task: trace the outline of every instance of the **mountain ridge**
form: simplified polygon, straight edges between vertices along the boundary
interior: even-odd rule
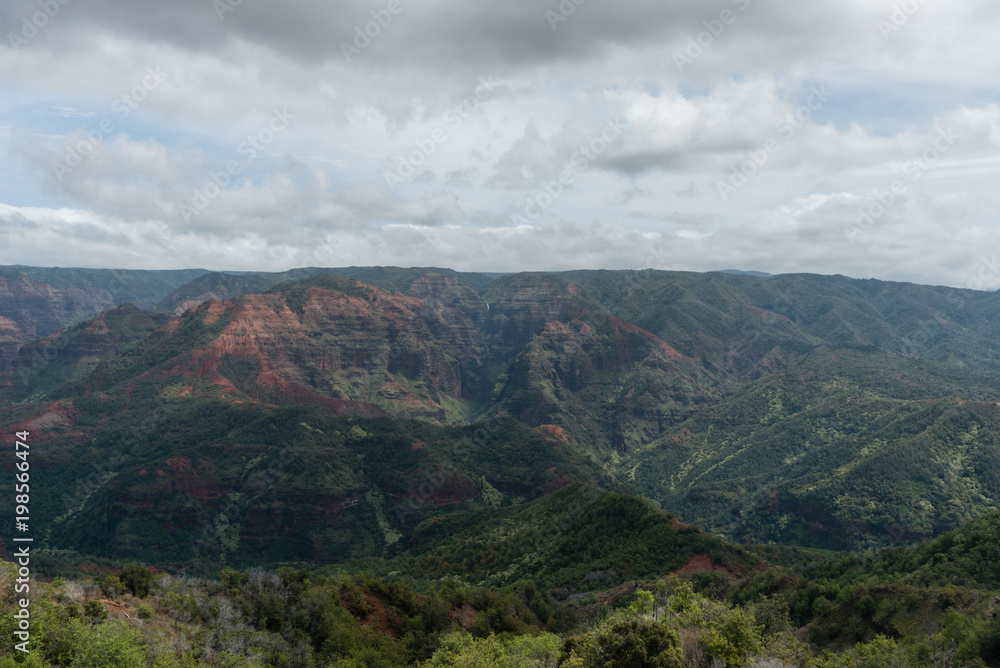
[[[444,271],[383,267],[351,269],[356,277],[327,272],[279,282],[258,293],[254,281],[204,273],[176,296],[192,304],[174,317],[122,307],[23,348],[11,366],[28,374],[1,373],[2,425],[36,424],[47,442],[65,444],[49,463],[68,486],[79,485],[68,466],[73,457],[95,457],[86,439],[104,444],[127,442],[130,428],[145,434],[130,456],[86,477],[71,506],[92,515],[110,488],[126,493],[141,468],[173,475],[161,454],[177,446],[157,416],[172,405],[206,415],[203,433],[189,424],[174,427],[210,450],[218,447],[224,416],[304,409],[337,420],[382,420],[377,424],[458,429],[503,414],[524,427],[514,444],[538,443],[533,459],[564,450],[553,480],[600,479],[646,497],[689,522],[731,539],[842,549],[869,547],[933,536],[997,507],[998,430],[991,405],[1000,400],[1000,356],[993,343],[1000,327],[1000,300],[989,293],[803,274],[768,277],[682,272],[582,272],[511,274],[495,278]],[[232,456],[253,460],[266,450],[237,455],[230,445],[221,459],[179,464],[183,482],[166,498],[176,509],[156,518],[152,505],[121,513],[131,522],[106,534],[107,545],[128,545],[116,534],[149,520],[162,528],[175,511],[213,514],[224,496],[240,491],[183,477],[231,479],[238,467]],[[457,479],[443,457],[437,474],[427,462],[404,474],[446,480],[457,496],[445,504],[471,503],[492,486],[508,501],[525,493],[483,477],[484,455],[476,454]],[[357,520],[367,536],[413,530],[412,518],[391,518]],[[434,496],[394,485],[382,489],[431,512]],[[213,525],[210,537],[219,556],[230,530]],[[224,299],[199,300],[212,285],[234,291]],[[75,535],[64,522],[53,535],[55,545]],[[536,480],[531,490],[551,489]]]

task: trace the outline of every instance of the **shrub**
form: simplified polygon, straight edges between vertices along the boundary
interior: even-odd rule
[[[149,568],[133,564],[128,564],[121,571],[119,576],[122,586],[133,595],[140,598],[148,596],[151,590],[154,578],[152,573]]]
[[[102,622],[108,618],[108,614],[106,609],[103,604],[98,601],[88,601],[84,607],[84,618],[92,625]]]

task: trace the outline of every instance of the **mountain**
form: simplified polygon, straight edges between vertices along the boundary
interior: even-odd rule
[[[89,269],[47,269],[17,266],[0,267],[0,372],[8,371],[23,345],[94,317],[107,310],[129,303],[148,309],[169,292],[203,274],[203,270],[163,271],[97,270]]]
[[[147,310],[173,290],[207,273],[204,269],[167,270],[84,269],[80,268],[45,268],[14,265],[0,267],[0,276],[9,281],[29,286],[35,285],[42,292],[42,296],[60,298],[70,297],[81,300],[91,308],[101,305],[106,305],[104,309],[128,303]],[[36,302],[28,305],[24,312],[30,315],[40,304]]]
[[[246,294],[261,293],[280,283],[290,279],[289,273],[275,274],[262,273],[232,274],[212,271],[179,287],[154,305],[153,310],[173,316],[179,316],[189,309],[196,307],[209,300],[221,300],[237,298]],[[309,273],[305,272],[303,278],[308,277]]]
[[[212,300],[189,310],[94,371],[91,376],[53,392],[50,398],[68,398],[79,392],[105,391],[119,384],[157,384],[181,375],[201,382],[199,396],[309,405],[430,420],[438,424],[459,424],[488,411],[504,411],[534,426],[552,425],[601,455],[645,442],[714,397],[714,376],[651,334],[621,320],[580,296],[576,287],[562,279],[545,275],[500,279],[481,295],[449,275],[426,273],[413,280],[405,294],[390,292],[340,276],[322,275],[229,300]]]
[[[99,363],[113,360],[126,344],[147,337],[169,319],[165,316],[140,310],[129,304],[103,312],[92,320],[81,323],[22,346],[11,362],[11,370],[2,393],[9,401],[22,401],[31,394],[41,398],[65,384],[88,378]]]
[[[205,571],[224,563],[247,566],[261,563],[310,562],[328,563],[384,554],[412,525],[456,509],[484,509],[534,498],[574,481],[601,481],[600,468],[583,451],[505,417],[492,420],[482,435],[473,427],[436,427],[425,422],[392,418],[334,417],[324,408],[275,407],[206,401],[174,384],[158,395],[141,389],[131,393],[95,393],[84,399],[2,409],[0,417],[15,430],[31,432],[33,470],[44,471],[46,494],[33,497],[32,520],[45,531],[47,546],[99,557],[128,559]]]
[[[957,399],[917,400],[888,398],[847,379],[828,380],[815,374],[781,373],[686,421],[628,461],[636,485],[643,493],[686,518],[697,518],[701,527],[736,539],[846,549],[930,537],[1000,507],[1000,404]]]
[[[179,316],[185,311],[210,300],[234,299],[249,294],[263,293],[280,284],[289,284],[321,275],[334,275],[348,277],[391,292],[407,291],[415,280],[428,273],[447,275],[479,288],[485,287],[493,280],[479,274],[459,273],[448,269],[379,267],[349,267],[345,268],[301,268],[278,273],[248,272],[244,273],[228,272],[217,272],[207,273],[181,286],[156,304],[153,309],[159,312]]]
[[[433,518],[417,525],[400,545],[401,553],[376,568],[384,572],[403,572],[416,579],[434,581],[444,576],[455,576],[478,585],[499,588],[528,578],[561,599],[583,592],[616,587],[626,582],[681,570],[685,574],[718,572],[742,576],[764,568],[761,559],[748,551],[681,523],[676,517],[654,508],[635,496],[604,491],[582,483],[572,483],[542,498],[489,513],[456,513],[444,518]]]
[[[782,542],[834,550],[916,541],[998,508],[996,402],[1000,401],[1000,301],[997,294],[805,274],[768,277],[725,273],[579,271],[500,275],[461,274],[444,269],[348,268],[342,270],[296,270],[287,274],[201,274],[155,302],[171,314],[122,307],[22,348],[13,373],[0,375],[0,429],[21,429],[27,425],[55,449],[46,455],[50,478],[64,491],[43,504],[51,547],[71,547],[85,553],[145,555],[135,535],[179,561],[191,557],[170,535],[207,519],[214,544],[206,564],[222,558],[321,561],[382,554],[385,545],[372,537],[407,537],[437,505],[435,490],[456,475],[455,495],[438,507],[472,503],[485,512],[499,492],[502,504],[537,497],[574,481],[596,481],[641,494],[686,521],[719,535],[749,542]],[[239,426],[265,417],[307,412],[308,417],[286,426],[295,437],[337,455],[312,490],[327,505],[359,500],[347,493],[394,499],[401,512],[338,517],[334,533],[315,535],[304,523],[285,533],[286,554],[245,541],[247,524],[219,525],[219,514],[234,493],[245,499],[244,467],[283,443],[270,427],[251,439]],[[434,474],[430,461],[451,462],[432,442],[455,443],[463,429],[485,436],[491,415],[513,420],[512,443],[496,444],[522,454],[525,469],[498,479],[481,452]],[[398,439],[430,460],[402,459],[394,479],[366,468],[380,442],[344,436],[356,431],[339,421],[365,421],[365,433],[425,433],[438,435]],[[264,506],[300,508],[312,523],[318,518],[298,496],[268,498]],[[345,529],[339,521],[358,527],[356,554],[340,546]],[[100,469],[80,473],[78,461],[102,461]],[[280,527],[294,516],[278,513]]]
[[[223,299],[263,292],[280,283],[299,280],[322,274],[353,276],[390,290],[407,286],[430,269],[402,269],[391,267],[303,268],[276,273],[256,272],[211,272],[202,269],[180,270],[141,270],[61,268],[44,268],[15,265],[0,267],[0,371],[7,370],[23,345],[94,317],[104,311],[129,303],[141,309],[179,315],[185,310],[211,299]],[[461,277],[468,284],[481,289],[494,279],[480,274],[461,274],[448,269],[436,269],[437,273]]]
[[[366,413],[424,418],[441,424],[461,422],[469,410],[469,399],[487,397],[491,389],[482,375],[482,336],[473,323],[476,313],[455,304],[472,291],[447,277],[418,279],[424,299],[393,294],[340,276],[321,275],[275,292],[207,302],[174,319],[122,356],[98,368],[82,386],[67,388],[67,392],[105,390],[121,383],[137,384],[173,382],[185,377],[198,384],[199,396],[323,406]],[[485,312],[485,304],[472,305]]]

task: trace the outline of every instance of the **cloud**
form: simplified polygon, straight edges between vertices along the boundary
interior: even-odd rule
[[[567,221],[547,226],[476,226],[442,221],[455,204],[450,197],[409,205],[414,211],[398,217],[410,222],[324,229],[319,222],[307,233],[300,227],[279,235],[248,227],[234,227],[223,234],[208,230],[177,230],[157,221],[129,222],[78,210],[21,209],[0,205],[0,239],[6,247],[19,247],[24,262],[79,266],[82,259],[114,257],[118,261],[99,265],[148,269],[150,257],[162,257],[165,248],[185,259],[179,266],[199,266],[213,269],[280,270],[294,266],[326,266],[396,264],[411,266],[418,257],[427,264],[471,271],[561,270],[577,268],[660,269],[707,271],[733,267],[765,269],[775,273],[826,273],[992,289],[1000,288],[1000,272],[977,281],[983,263],[995,262],[1000,253],[1000,230],[986,226],[970,226],[959,232],[941,221],[964,221],[976,205],[970,198],[951,196],[932,198],[911,191],[903,197],[870,227],[852,237],[850,224],[869,201],[849,193],[816,194],[729,224],[686,224],[682,217],[674,231],[642,232],[620,225],[578,225]],[[343,198],[341,215],[351,215],[349,207],[386,209],[378,193],[353,193]],[[407,206],[387,210],[404,214]]]
[[[874,0],[794,2],[787,0],[564,2],[459,3],[454,0],[385,1],[261,3],[193,0],[166,3],[68,2],[27,38],[37,1],[13,0],[0,6],[0,158],[0,192],[4,226],[0,261],[72,265],[68,239],[94,264],[282,269],[292,265],[390,263],[502,270],[574,267],[805,270],[964,284],[966,271],[991,244],[1000,133],[1000,101],[995,93],[997,5],[983,0],[919,4],[919,10],[893,17],[893,4]],[[862,211],[898,180],[904,186],[886,213],[848,240]],[[934,156],[941,127],[959,138]],[[600,135],[619,118],[623,130],[608,142]],[[387,179],[410,162],[413,169],[399,180]],[[278,114],[290,119],[278,133],[272,124]],[[571,182],[554,185],[571,168]]]

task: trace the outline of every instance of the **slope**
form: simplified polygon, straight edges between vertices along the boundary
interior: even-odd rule
[[[417,579],[435,580],[448,575],[483,586],[500,587],[528,578],[563,599],[576,593],[614,587],[625,581],[660,576],[695,564],[703,572],[717,570],[732,574],[746,574],[763,566],[759,559],[748,551],[680,523],[674,516],[656,509],[636,497],[600,490],[578,482],[535,501],[494,512],[487,520],[480,515],[462,514],[427,521],[417,527],[400,548],[407,550],[384,564],[383,570],[404,572]]]

